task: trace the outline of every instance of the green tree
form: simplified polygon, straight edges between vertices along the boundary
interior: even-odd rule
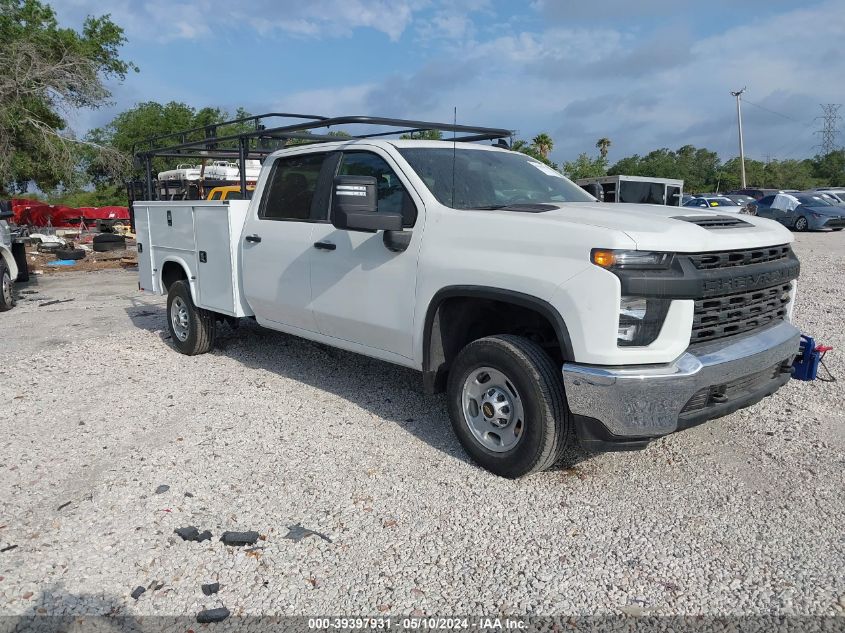
[[[240,107],[233,116],[223,109],[209,107],[196,109],[182,102],[159,103],[155,102],[145,102],[119,114],[104,127],[91,130],[86,138],[93,143],[110,146],[121,153],[127,161],[132,160],[134,153],[149,146],[145,141],[153,137],[184,132],[191,129],[196,131],[161,141],[167,145],[176,145],[183,141],[202,140],[214,130],[214,135],[220,137],[253,130],[254,126],[249,122],[230,124],[223,124],[226,120],[246,118],[251,115]],[[102,163],[94,160],[87,164],[89,177],[97,185],[116,184],[116,180]],[[172,159],[156,158],[153,162],[153,171],[157,172],[174,166],[180,162],[193,162],[193,159]],[[235,149],[238,145],[234,140],[217,144],[219,148]],[[138,177],[143,174],[137,165],[132,175]]]
[[[821,182],[820,186],[824,185],[835,186],[845,186],[845,150],[840,149],[829,153],[823,156],[819,154],[812,159],[813,176]]]
[[[413,132],[401,135],[399,139],[432,140],[442,140],[443,136],[441,130],[425,130],[418,132]]]
[[[559,171],[558,165],[543,155],[533,143],[530,144],[526,141],[522,139],[514,139],[511,146],[511,150],[526,154],[539,161]]]
[[[67,128],[66,114],[82,108],[98,108],[109,102],[110,95],[106,80],[123,80],[128,72],[138,68],[120,58],[119,51],[125,40],[122,29],[111,21],[109,15],[86,18],[80,32],[67,28],[60,28],[53,9],[38,0],[0,0],[0,146],[0,193],[25,190],[32,180],[44,190],[78,180],[77,168],[82,147],[99,156],[103,163],[120,170],[120,157],[102,146],[76,139]]]
[[[603,156],[599,156],[593,159],[589,157],[587,153],[582,153],[573,161],[563,162],[563,173],[573,180],[584,178],[597,177],[603,176],[607,174],[607,159]]]
[[[596,142],[596,147],[599,151],[602,158],[606,159],[608,151],[612,144],[612,142],[609,138],[603,137]]]

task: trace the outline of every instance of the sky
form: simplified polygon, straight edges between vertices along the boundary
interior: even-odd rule
[[[676,149],[686,143],[715,150],[725,160],[738,154],[735,100],[729,92],[748,87],[742,102],[746,157],[762,160],[808,157],[818,152],[821,104],[845,102],[845,0],[812,1],[756,0],[252,0],[52,0],[61,25],[78,28],[86,15],[108,12],[128,37],[121,55],[141,67],[121,84],[110,84],[114,104],[98,110],[81,112],[69,120],[77,134],[108,122],[117,113],[144,101],[181,101],[195,107],[245,108],[253,113],[277,111],[329,115],[377,115],[451,122],[455,107],[459,123],[514,129],[522,139],[545,131],[556,141],[551,158],[558,162],[574,159],[581,151],[596,156],[595,142],[602,137],[611,138],[610,161],[662,147]],[[845,123],[838,121],[839,144],[845,143]]]

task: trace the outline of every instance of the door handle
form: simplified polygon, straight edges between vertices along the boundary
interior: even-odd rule
[[[330,242],[324,241],[319,241],[312,244],[315,248],[324,250],[333,251],[337,248],[336,244]]]
[[[245,240],[248,242],[257,243],[261,243],[262,239],[259,235],[255,234],[251,235],[246,236]]]

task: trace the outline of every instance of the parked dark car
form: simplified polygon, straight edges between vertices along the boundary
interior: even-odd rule
[[[766,196],[759,200],[756,205],[756,215],[776,220],[797,231],[829,229],[838,231],[845,227],[845,207],[833,203],[819,195],[800,193],[778,193],[778,194]]]

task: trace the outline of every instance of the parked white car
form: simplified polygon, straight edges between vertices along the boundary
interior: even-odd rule
[[[168,325],[175,348],[186,355],[210,351],[220,321],[252,316],[260,325],[419,370],[429,393],[446,389],[452,427],[468,453],[482,466],[502,476],[517,477],[550,467],[575,438],[599,451],[642,448],[651,440],[751,405],[786,383],[799,343],[799,330],[790,323],[800,265],[790,247],[791,233],[774,221],[717,210],[599,202],[556,171],[522,153],[466,142],[361,139],[296,146],[267,156],[252,201],[135,202],[141,289],[167,295]]]

